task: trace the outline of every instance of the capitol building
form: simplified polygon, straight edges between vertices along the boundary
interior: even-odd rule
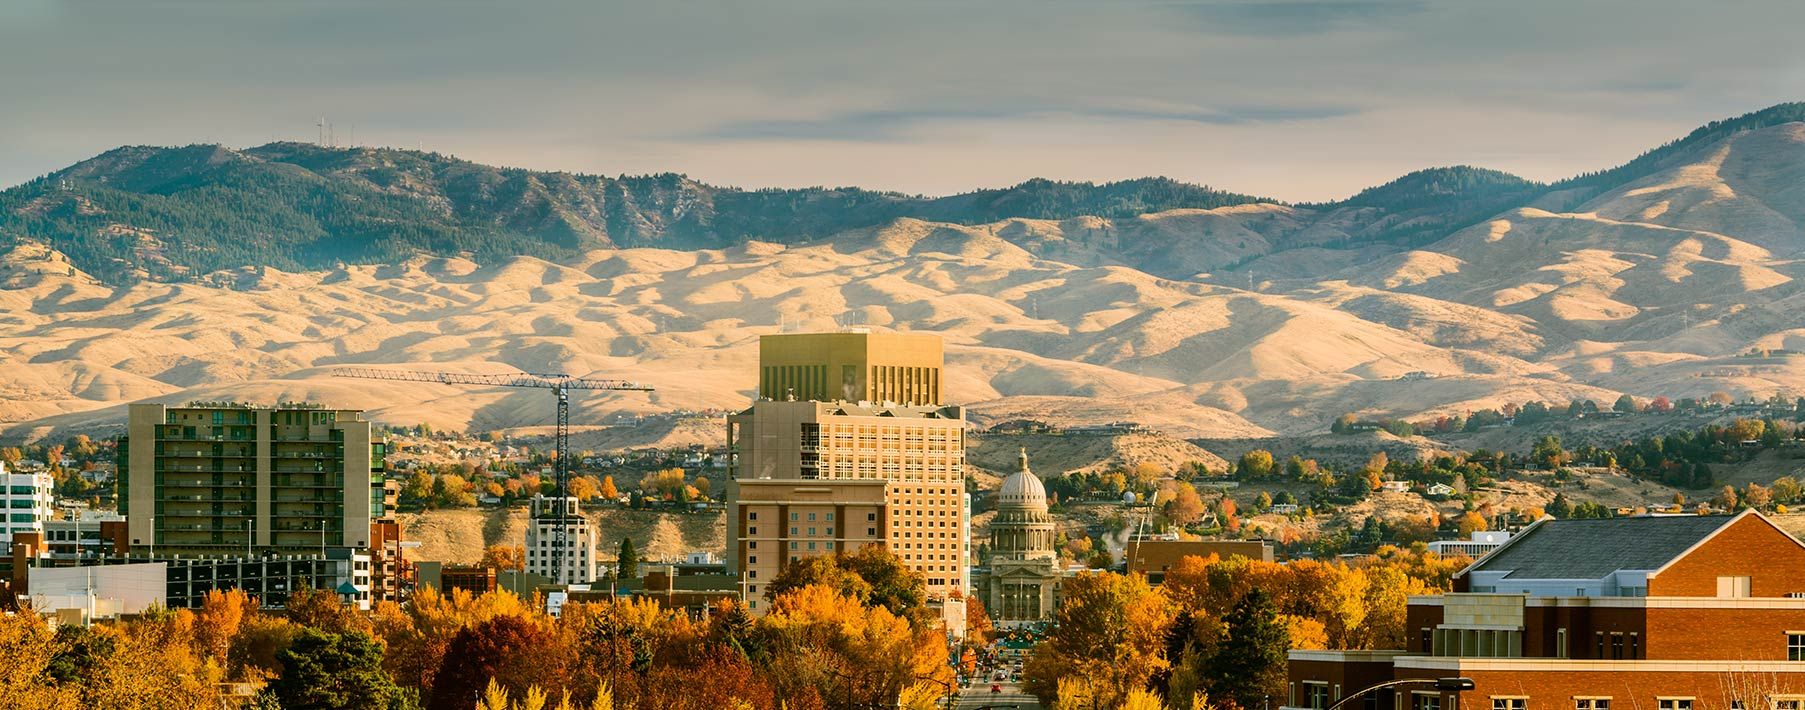
[[[1050,619],[1056,611],[1062,573],[1054,545],[1055,525],[1049,512],[1047,495],[1043,482],[1029,469],[1027,453],[1022,449],[1018,470],[1005,479],[999,492],[997,512],[990,525],[990,553],[987,561],[988,573],[976,583],[977,594],[983,601],[991,618],[1001,626]]]

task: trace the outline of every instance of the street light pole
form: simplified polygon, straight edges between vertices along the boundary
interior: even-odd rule
[[[1404,679],[1385,682],[1367,688],[1346,696],[1329,706],[1326,710],[1338,710],[1351,701],[1373,691],[1411,685],[1426,685],[1431,686],[1436,690],[1455,692],[1473,690],[1475,686],[1474,682],[1471,678],[1461,677],[1447,677],[1449,678],[1417,679]]]

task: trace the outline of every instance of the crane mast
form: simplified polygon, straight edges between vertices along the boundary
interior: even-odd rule
[[[341,368],[333,371],[333,376],[350,378],[463,385],[551,389],[556,399],[554,469],[558,492],[558,523],[554,536],[553,568],[556,583],[564,583],[565,561],[568,546],[569,484],[569,407],[571,390],[653,391],[652,387],[624,380],[578,377],[557,373],[474,374],[362,368]]]

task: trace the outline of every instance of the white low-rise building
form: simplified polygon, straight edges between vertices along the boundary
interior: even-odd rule
[[[585,584],[598,578],[597,540],[594,527],[582,513],[576,497],[563,498],[535,496],[531,503],[530,518],[525,537],[526,571],[543,576],[558,584]],[[561,511],[564,515],[565,535],[565,553],[560,557],[557,537]],[[560,501],[565,508],[560,511]]]
[[[5,519],[0,522],[0,543],[10,545],[13,533],[33,532],[44,533],[44,524],[55,517],[54,498],[54,481],[49,473],[40,471],[29,473],[7,472],[4,463],[0,463],[0,481],[5,483],[0,489],[0,509],[4,510]]]
[[[1512,533],[1505,531],[1477,531],[1472,533],[1469,540],[1440,540],[1431,542],[1427,545],[1430,551],[1442,556],[1461,555],[1477,559],[1501,546],[1510,539]]]

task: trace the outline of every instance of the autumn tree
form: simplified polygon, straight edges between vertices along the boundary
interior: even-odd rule
[[[58,644],[60,632],[53,629],[45,618],[35,613],[0,614],[0,667],[0,696],[8,706],[26,710],[54,710],[83,706],[73,683],[60,683],[53,671],[53,663],[76,647],[69,644]],[[85,676],[73,675],[77,669],[71,668],[67,680],[85,677],[86,668],[80,669]]]
[[[437,506],[447,508],[472,507],[476,504],[475,496],[472,492],[472,485],[462,475],[447,473],[435,477],[433,485],[433,500]]]
[[[533,684],[543,684],[549,687],[563,687],[564,679],[556,657],[546,651],[562,646],[553,630],[545,622],[525,616],[504,615],[464,628],[452,640],[444,657],[456,660],[446,665],[434,678],[429,710],[464,710],[469,707],[469,699],[482,691],[492,679],[513,691],[523,693]]]
[[[1459,518],[1457,522],[1457,534],[1462,539],[1470,539],[1473,533],[1488,530],[1488,524],[1485,517],[1474,511],[1469,511]]]
[[[1798,480],[1790,475],[1775,480],[1772,485],[1771,492],[1773,500],[1780,503],[1791,503],[1800,499],[1805,492]]]
[[[370,621],[354,608],[346,604],[335,591],[302,587],[290,594],[285,605],[286,614],[290,620],[299,625],[330,633],[340,633],[348,631],[369,631]]]
[[[894,614],[903,615],[921,607],[925,600],[925,581],[920,574],[904,565],[898,557],[878,545],[868,545],[851,554],[807,557],[787,565],[767,586],[766,598],[773,601],[786,593],[812,585],[827,587],[860,603],[886,607]]]
[[[1773,502],[1773,495],[1769,489],[1751,481],[1745,488],[1742,495],[1741,502],[1748,507],[1759,509],[1763,509]]]
[[[482,566],[494,568],[498,570],[510,570],[519,571],[524,569],[525,563],[525,549],[521,546],[512,546],[498,543],[485,548],[481,562]]]
[[[1186,526],[1194,524],[1200,520],[1204,511],[1204,503],[1193,485],[1185,482],[1176,482],[1171,499],[1166,502],[1164,508],[1164,515],[1175,524]]]
[[[783,567],[776,576],[765,585],[765,598],[773,602],[780,596],[810,586],[821,586],[833,590],[837,593],[863,603],[868,599],[871,593],[871,585],[856,573],[841,566],[835,557],[825,556],[814,556],[802,558]]]
[[[1736,490],[1731,486],[1725,485],[1716,497],[1712,500],[1712,504],[1726,510],[1733,510],[1737,508],[1740,500]]]
[[[600,497],[608,501],[613,501],[619,498],[620,492],[616,486],[612,475],[608,475],[603,478],[600,486],[599,493]]]
[[[836,707],[893,707],[899,696],[926,693],[935,697],[953,683],[943,634],[935,626],[914,623],[880,606],[866,606],[825,586],[808,586],[781,595],[759,624],[773,651],[768,671],[785,695],[795,694],[804,686],[815,689],[821,698],[832,698]]]
[[[600,484],[591,476],[577,476],[570,479],[568,483],[570,495],[575,497],[582,502],[587,502],[600,494]]]
[[[985,605],[977,595],[970,595],[965,598],[966,612],[966,631],[971,643],[982,644],[987,643],[994,628],[993,622],[988,615]]]
[[[1270,477],[1274,469],[1274,459],[1270,452],[1263,449],[1254,449],[1243,454],[1238,461],[1236,468],[1237,477],[1247,480],[1258,480]]]
[[[1108,573],[1080,574],[1067,581],[1054,629],[1025,666],[1024,690],[1038,697],[1044,705],[1057,706],[1061,678],[1081,678],[1092,686],[1099,707],[1116,707],[1132,691],[1144,688],[1152,675],[1170,666],[1166,653],[1166,634],[1175,617],[1170,600],[1150,587],[1143,576]]]
[[[241,589],[222,590],[214,589],[205,594],[201,608],[196,615],[195,633],[197,645],[205,654],[221,664],[226,663],[231,653],[233,643],[247,617],[258,614],[258,604]]]

